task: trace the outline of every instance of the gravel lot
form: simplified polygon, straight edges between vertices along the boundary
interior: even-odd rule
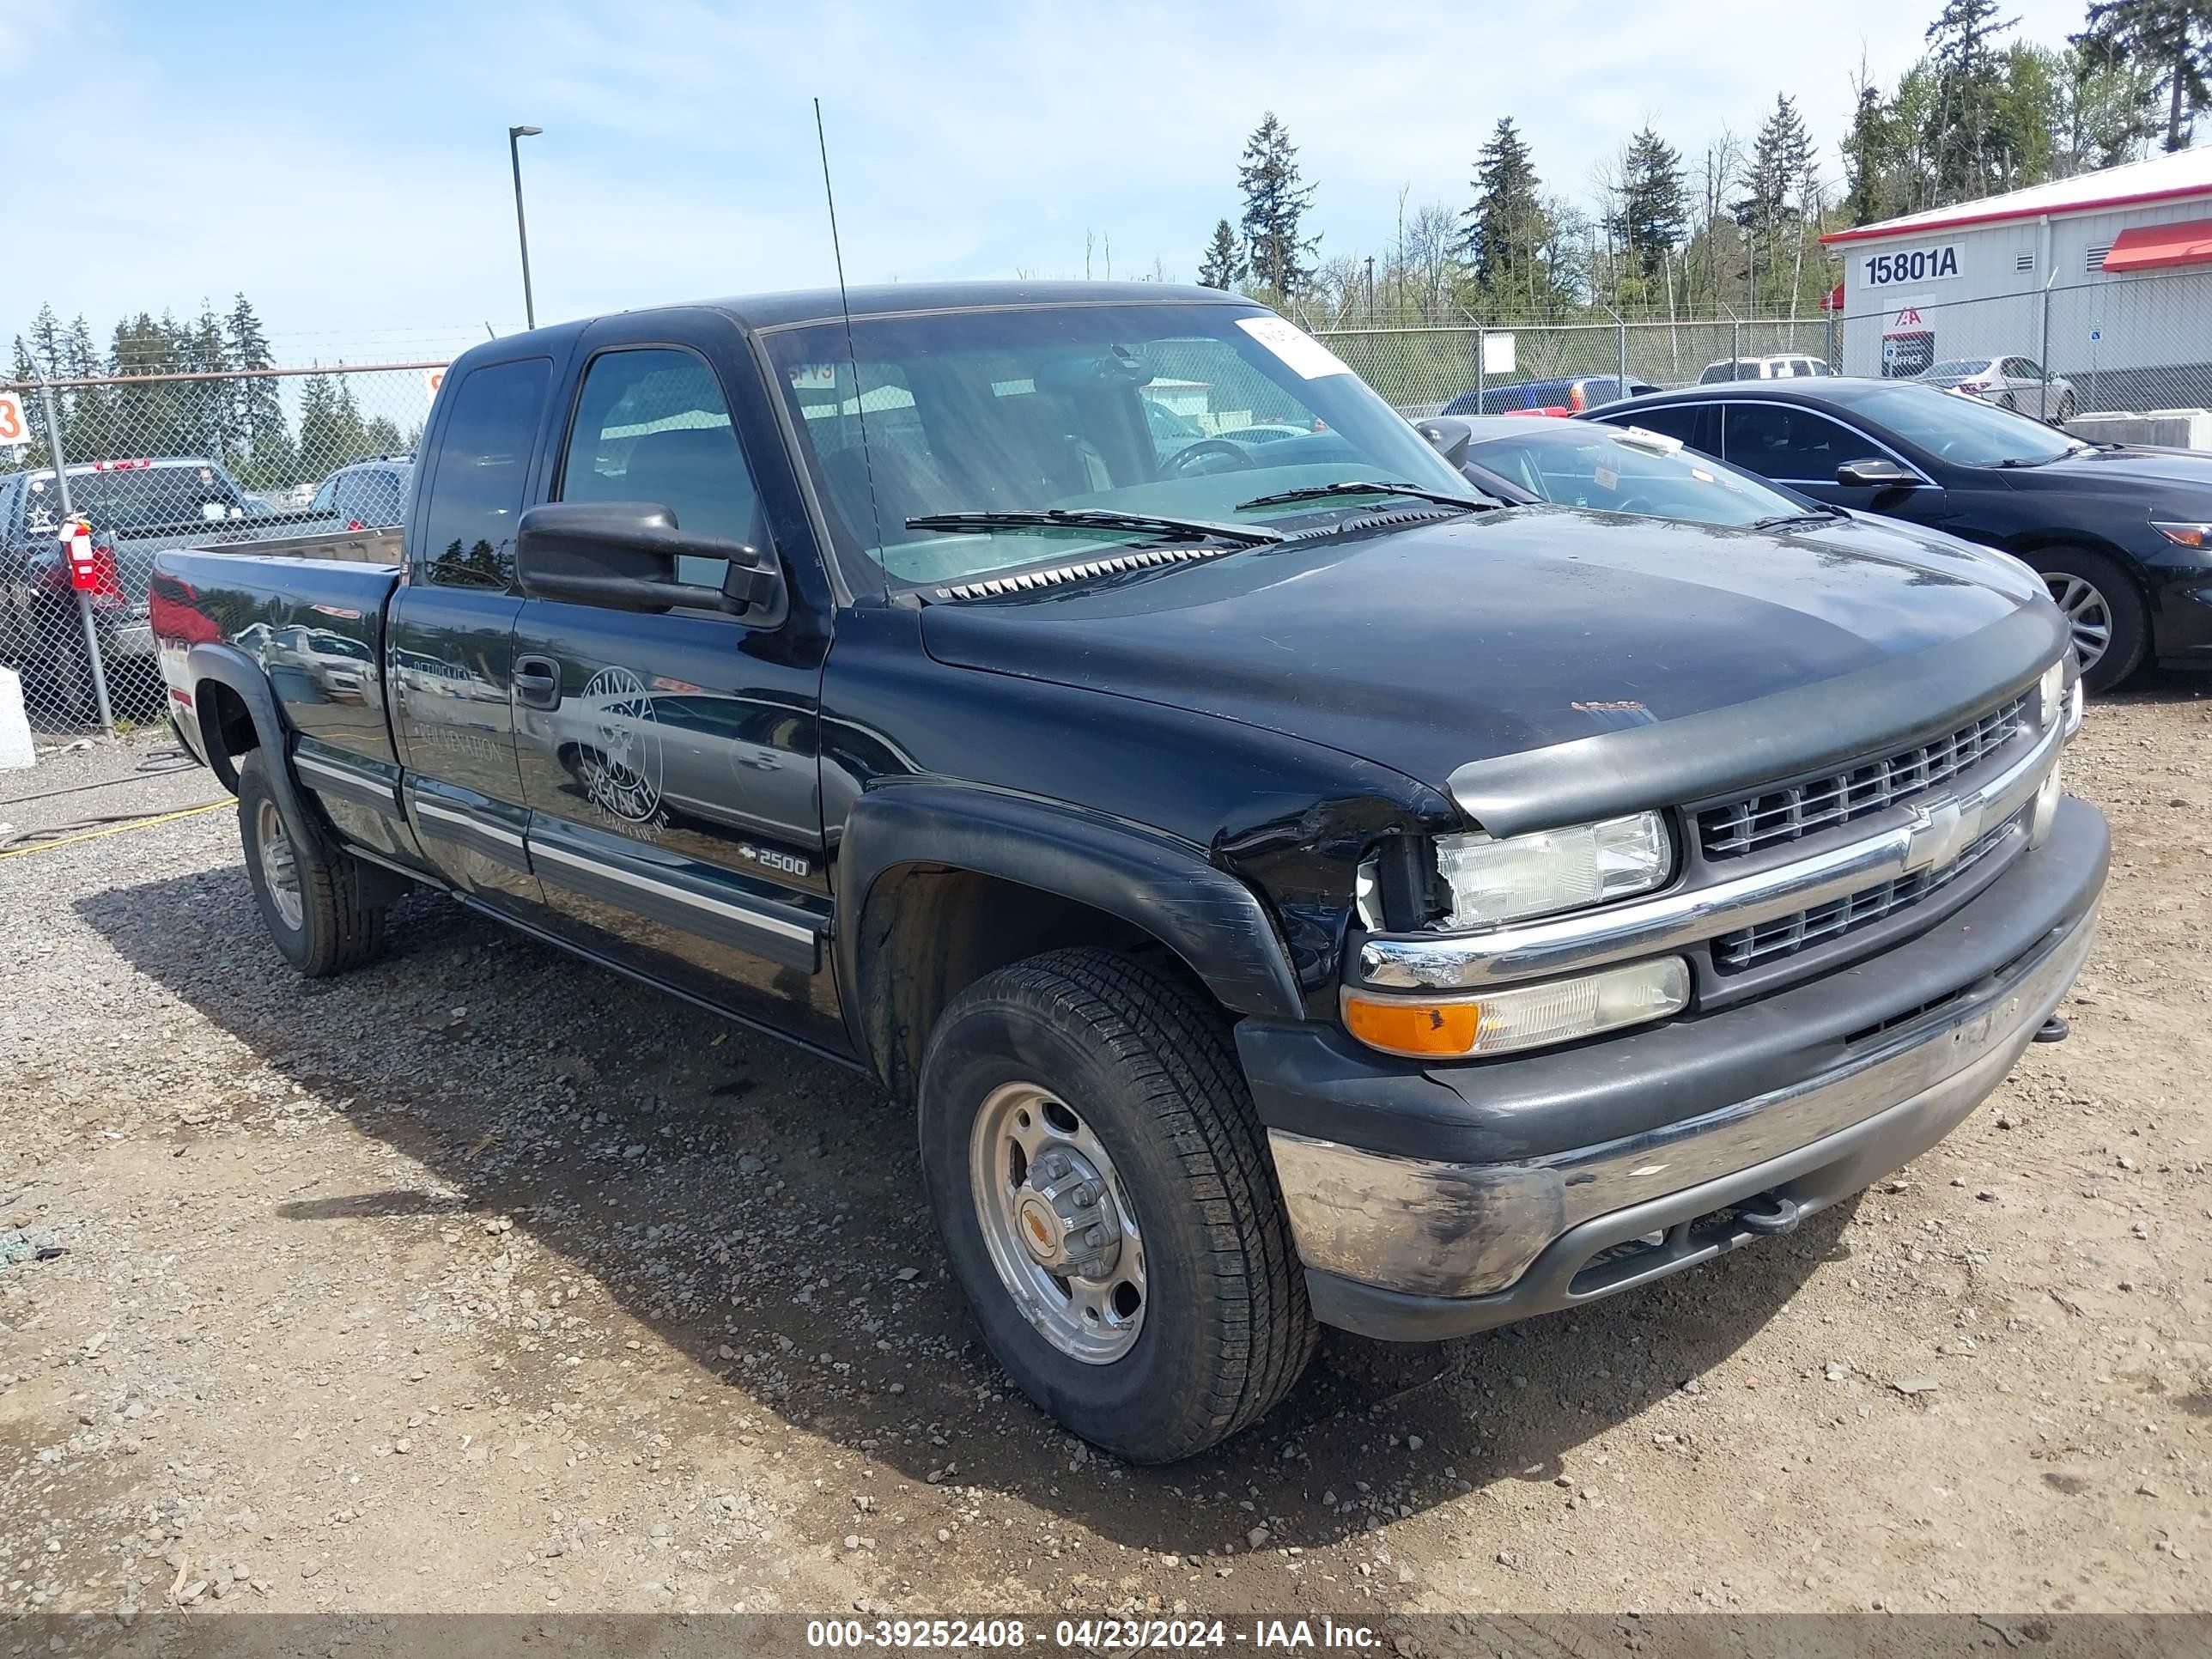
[[[303,984],[264,940],[225,811],[0,861],[0,1576],[11,1608],[480,1609],[1350,1613],[1623,1609],[2177,1610],[2207,1607],[2212,1394],[2206,1078],[2212,1073],[2212,685],[2176,678],[2093,708],[2069,781],[2111,814],[2119,842],[2100,945],[2068,1007],[2073,1040],[2033,1049],[1992,1102],[1899,1179],[1800,1233],[1589,1312],[1433,1349],[1331,1339],[1305,1384],[1254,1431],[1194,1464],[1148,1472],[1094,1456],[1006,1389],[939,1265],[907,1123],[868,1084],[422,896],[395,912],[390,958],[350,979]],[[218,793],[147,738],[0,775],[0,793],[100,786],[0,810],[19,833],[126,812],[173,812]]]

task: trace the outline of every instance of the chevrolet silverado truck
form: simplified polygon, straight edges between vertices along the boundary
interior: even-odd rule
[[[1387,1339],[1444,1338],[1608,1297],[1791,1229],[1929,1147],[1986,1096],[2051,1018],[2088,949],[2109,850],[2101,816],[2061,792],[2060,756],[2081,715],[2066,623],[2023,565],[1932,532],[1814,513],[1755,528],[1692,524],[1488,497],[1455,470],[1467,428],[1427,441],[1315,339],[1237,295],[1155,285],[1009,284],[836,290],[637,311],[488,342],[453,364],[428,422],[398,567],[178,550],[159,556],[162,666],[187,741],[238,798],[246,877],[277,949],[311,976],[368,963],[396,897],[420,887],[874,1076],[916,1115],[921,1175],[954,1271],[1004,1369],[1070,1430],[1130,1460],[1178,1459],[1237,1431],[1284,1396],[1326,1323]],[[1170,395],[1189,434],[1164,445],[1146,403]]]

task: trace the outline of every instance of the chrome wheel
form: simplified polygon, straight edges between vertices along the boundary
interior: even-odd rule
[[[993,1090],[977,1113],[970,1134],[970,1182],[980,1231],[998,1276],[1025,1319],[1054,1348],[1083,1363],[1103,1365],[1121,1358],[1134,1346],[1147,1303],[1143,1248],[1133,1208],[1105,1147],[1072,1108],[1037,1084],[1010,1083]]]
[[[2106,653],[2110,646],[2113,625],[2110,605],[2105,595],[2094,585],[2080,576],[2061,572],[2050,572],[2045,577],[2052,599],[2066,616],[2082,673],[2087,674]]]
[[[296,854],[275,802],[264,799],[256,808],[255,836],[263,883],[278,915],[288,928],[296,931],[303,927],[303,905]]]

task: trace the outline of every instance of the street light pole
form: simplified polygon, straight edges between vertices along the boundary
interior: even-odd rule
[[[509,128],[511,164],[513,170],[518,232],[525,294],[526,325],[535,328],[534,309],[519,158],[519,139],[523,137],[541,135],[543,129],[532,125],[515,125]]]

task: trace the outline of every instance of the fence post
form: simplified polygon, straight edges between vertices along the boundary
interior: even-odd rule
[[[1627,325],[1622,313],[1613,313],[1617,331],[1618,390],[1620,396],[1625,398],[1628,396],[1628,344]]]
[[[114,723],[89,592],[82,589],[75,591],[86,650],[87,664],[103,733],[111,738],[114,736]],[[38,377],[46,428],[47,444],[55,473],[58,502],[64,527],[75,519],[56,403],[45,370],[34,363],[33,368]]]
[[[2041,291],[2040,336],[2037,363],[2045,376],[2039,388],[2039,418],[2048,421],[2049,349],[2051,301],[2050,278],[2046,274],[2045,283]]]
[[[1479,416],[1486,412],[1484,400],[1486,384],[1486,355],[1485,348],[1486,331],[1482,325],[1477,324],[1474,329],[1476,381],[1474,413]]]
[[[1741,322],[1731,307],[1723,303],[1723,308],[1728,312],[1731,324],[1730,372],[1731,378],[1736,373],[1735,366],[1741,356],[1740,341]]]

